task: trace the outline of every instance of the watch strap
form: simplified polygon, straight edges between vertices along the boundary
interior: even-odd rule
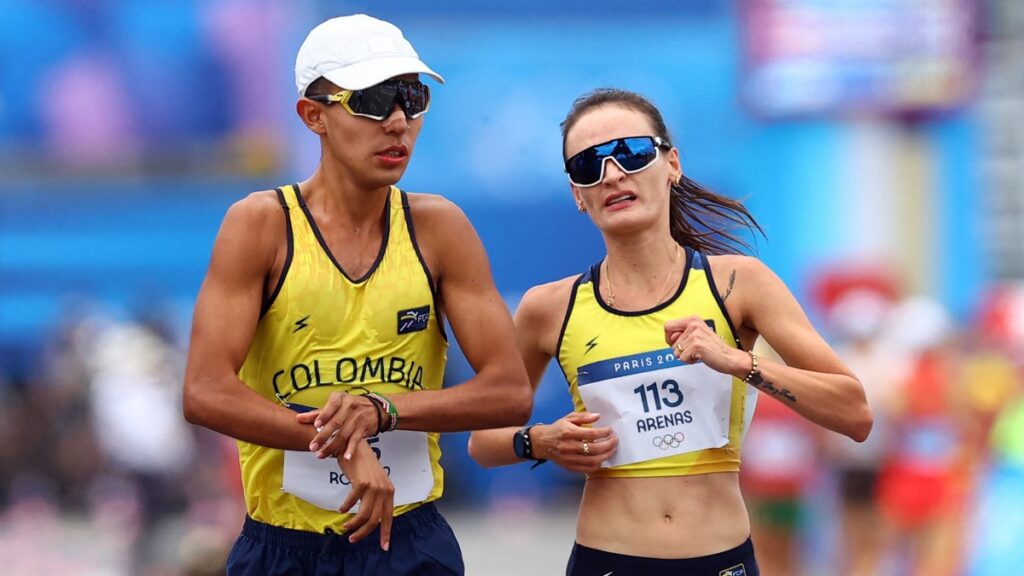
[[[522,458],[535,461],[531,468],[531,469],[535,468],[541,464],[545,463],[547,460],[537,457],[534,453],[532,439],[530,435],[531,429],[538,424],[534,423],[524,427],[515,434],[519,435],[522,439],[524,448]]]

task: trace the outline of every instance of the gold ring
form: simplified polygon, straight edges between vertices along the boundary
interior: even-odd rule
[[[590,449],[589,445],[586,441],[582,441],[582,450],[584,455],[589,455],[590,453]]]

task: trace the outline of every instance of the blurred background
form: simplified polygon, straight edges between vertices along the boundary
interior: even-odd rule
[[[327,17],[362,11],[395,22],[447,84],[432,87],[434,100],[402,188],[444,194],[462,207],[477,227],[510,310],[527,287],[580,272],[604,254],[599,235],[573,204],[561,166],[559,124],[575,97],[595,87],[616,86],[644,93],[662,109],[690,178],[745,202],[766,230],[754,251],[786,281],[816,325],[862,378],[877,419],[871,439],[862,445],[812,427],[764,397],[744,448],[743,484],[764,575],[1015,574],[1024,533],[1024,7],[1018,0],[639,0],[360,2],[290,0],[0,0],[0,552],[4,574],[191,575],[220,573],[243,516],[234,443],[181,419],[180,390],[192,307],[224,210],[249,192],[305,179],[317,164],[319,145],[294,114],[293,56],[308,30]],[[446,493],[441,505],[461,539],[469,574],[564,574],[582,479],[551,466],[482,470],[465,454],[466,434],[445,436]],[[553,367],[540,387],[533,421],[551,421],[572,409],[559,370]],[[447,380],[461,382],[470,369],[453,346]]]

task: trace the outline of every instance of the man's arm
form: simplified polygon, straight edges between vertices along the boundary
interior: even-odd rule
[[[535,393],[551,360],[557,353],[556,348],[562,321],[567,310],[569,297],[575,278],[568,279],[531,288],[523,297],[514,318],[517,343]],[[611,456],[617,446],[617,440],[609,427],[594,428],[588,427],[599,419],[598,414],[573,412],[551,424],[536,424],[531,428],[530,435],[534,457],[551,460],[568,470],[586,472],[596,471],[602,462]],[[513,437],[519,427],[506,427],[471,432],[468,448],[470,454],[481,466],[490,467],[524,462],[513,451]],[[581,454],[578,450],[585,440],[592,448],[588,455]]]
[[[312,427],[298,423],[293,412],[264,398],[245,385],[237,376],[249,349],[259,317],[266,279],[275,262],[278,245],[284,242],[284,214],[272,192],[260,192],[236,203],[227,212],[215,242],[210,265],[196,301],[185,377],[183,410],[186,420],[240,440],[278,449],[307,450],[314,433]]]
[[[423,209],[413,212],[420,245],[426,247],[428,262],[434,261],[439,294],[448,322],[467,360],[477,374],[462,384],[440,391],[398,395],[394,398],[401,418],[400,427],[405,429],[437,431],[457,431],[523,424],[532,411],[532,391],[524,364],[517,348],[513,323],[507,307],[494,285],[488,259],[479,237],[462,211],[449,201],[437,196],[419,196],[417,206]]]

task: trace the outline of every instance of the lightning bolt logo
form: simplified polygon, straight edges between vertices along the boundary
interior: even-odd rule
[[[307,321],[311,315],[308,315],[300,319],[295,322],[296,327],[293,331],[293,334],[307,327],[308,325]]]
[[[587,349],[585,350],[584,354],[589,353],[592,349],[596,347],[597,343],[597,335],[590,340],[586,343]]]

